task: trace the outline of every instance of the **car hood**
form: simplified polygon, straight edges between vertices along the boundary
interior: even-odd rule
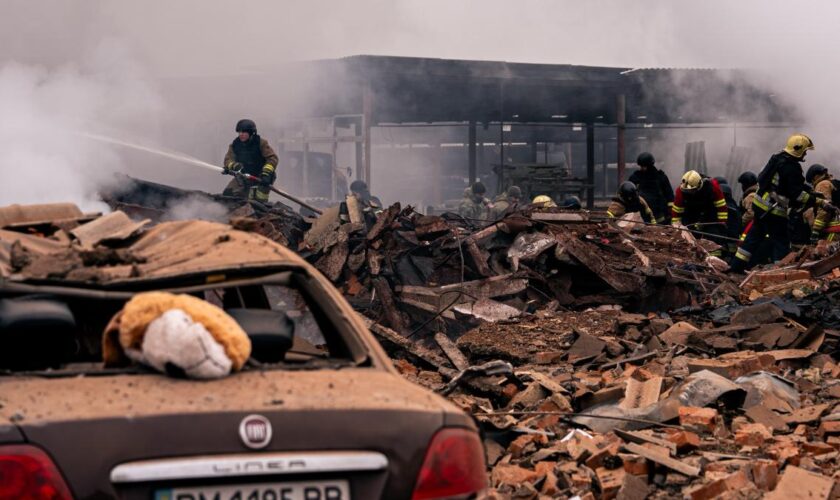
[[[282,370],[249,371],[212,381],[181,380],[153,374],[51,378],[16,376],[0,378],[0,417],[3,421],[30,424],[42,424],[57,421],[119,417],[140,417],[152,415],[214,412],[324,409],[339,410],[343,409],[406,410],[461,413],[444,399],[391,373],[369,368],[347,368],[339,370],[292,371]]]

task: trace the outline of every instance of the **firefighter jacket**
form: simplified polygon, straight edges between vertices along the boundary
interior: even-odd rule
[[[492,208],[489,211],[491,220],[499,220],[509,212],[515,209],[517,205],[510,200],[506,192],[499,195],[494,199]]]
[[[825,199],[830,201],[832,205],[838,206],[838,202],[840,202],[840,182],[829,177],[817,183],[815,187],[815,192],[820,195]],[[838,220],[837,215],[829,212],[822,208],[817,208],[812,228],[813,232],[821,232],[840,226],[840,220]]]
[[[653,167],[648,167],[645,172],[638,170],[631,175],[628,180],[637,186],[640,196],[646,200],[655,216],[656,222],[661,223],[670,215],[669,212],[674,201],[674,192],[667,176],[664,172]]]
[[[726,225],[728,221],[728,211],[724,195],[717,181],[709,178],[705,178],[702,186],[692,193],[685,193],[679,186],[676,191],[672,211],[672,223],[689,225],[700,222],[718,222]]]
[[[620,218],[626,214],[638,212],[644,221],[648,223],[655,222],[654,214],[651,208],[644,198],[640,196],[633,202],[626,202],[619,197],[613,198],[613,199],[607,210],[608,217]]]
[[[759,175],[759,188],[753,200],[754,207],[781,217],[787,217],[787,209],[798,209],[802,211],[821,203],[811,188],[806,185],[801,165],[798,159],[783,151],[772,156]]]
[[[489,216],[492,205],[489,199],[483,197],[480,201],[476,201],[473,196],[463,198],[460,204],[458,212],[462,217],[466,218],[470,222],[474,224],[478,224],[482,222],[487,221]]]
[[[242,172],[257,177],[264,173],[269,173],[273,174],[278,164],[278,157],[267,141],[256,134],[253,134],[248,141],[243,142],[236,138],[230,145],[224,159],[224,164],[226,168],[233,169],[232,166],[236,163],[243,164]]]

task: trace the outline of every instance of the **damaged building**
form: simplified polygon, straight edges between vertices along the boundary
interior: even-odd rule
[[[625,68],[377,56],[355,56],[340,59],[295,63],[265,74],[286,91],[278,96],[263,88],[256,97],[284,111],[282,117],[271,117],[262,129],[281,156],[278,182],[293,194],[309,199],[342,199],[351,180],[362,179],[388,204],[397,201],[437,213],[458,202],[465,187],[481,179],[494,194],[513,184],[526,182],[524,195],[549,194],[558,199],[575,194],[589,206],[613,195],[621,179],[626,179],[634,168],[637,154],[651,150],[673,182],[689,169],[727,177],[733,183],[741,171],[761,168],[766,150],[794,131],[801,118],[778,96],[754,86],[748,71],[729,70],[658,68]],[[217,137],[203,137],[191,152],[199,157],[220,158],[219,146],[230,141],[226,127]],[[222,96],[254,77],[245,75],[202,80],[202,85]],[[187,114],[212,129],[220,129],[220,118],[205,108]],[[193,79],[166,81],[169,93],[190,93]]]

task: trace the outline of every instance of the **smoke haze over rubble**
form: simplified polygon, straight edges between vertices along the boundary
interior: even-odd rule
[[[818,148],[808,158],[828,164],[840,149],[832,145],[840,116],[840,104],[834,97],[840,40],[836,27],[840,5],[829,1],[812,2],[800,8],[779,0],[681,2],[644,0],[533,1],[517,4],[496,0],[454,2],[441,0],[363,0],[355,2],[253,0],[247,4],[202,0],[128,2],[36,0],[6,0],[0,23],[0,158],[0,203],[71,200],[91,206],[96,183],[115,170],[188,188],[219,191],[226,180],[196,168],[83,140],[73,134],[84,129],[180,150],[218,165],[239,117],[251,116],[267,135],[279,124],[301,87],[283,88],[259,74],[278,70],[284,62],[369,54],[631,67],[755,68],[755,82],[795,105]],[[247,88],[234,88],[222,95],[201,85],[208,76],[254,74]],[[179,78],[194,83],[187,94],[168,93],[169,84]],[[679,159],[684,142],[666,156]],[[771,151],[763,149],[756,154],[764,159]],[[778,141],[783,141],[787,131],[780,131]]]

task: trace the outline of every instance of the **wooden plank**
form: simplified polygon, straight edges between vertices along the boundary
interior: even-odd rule
[[[448,363],[443,357],[427,349],[403,336],[391,329],[377,323],[375,323],[364,317],[363,320],[374,335],[402,349],[432,366],[438,369],[445,368]]]
[[[592,246],[583,242],[572,236],[563,233],[559,233],[555,236],[558,241],[557,252],[561,251],[561,248],[617,291],[627,293],[639,292],[644,281],[643,277],[611,268],[606,261],[594,252]]]
[[[469,362],[460,350],[450,338],[443,332],[437,332],[434,336],[435,341],[444,353],[458,370],[462,371],[469,367]]]
[[[616,429],[612,431],[619,437],[627,442],[642,445],[646,443],[650,443],[668,449],[670,453],[675,455],[677,451],[677,447],[676,443],[644,434],[640,432],[625,431],[620,429]]]
[[[538,221],[563,222],[589,222],[589,217],[587,213],[579,212],[562,212],[558,213],[536,212],[531,215],[531,219]]]
[[[696,477],[700,475],[701,468],[692,466],[663,454],[656,453],[636,443],[627,443],[621,447],[629,453],[635,454],[641,456],[646,459],[666,467],[670,469],[690,477]]]
[[[625,397],[619,405],[620,408],[628,410],[641,408],[649,406],[659,401],[659,397],[662,389],[663,377],[655,376],[644,382],[632,378],[628,379],[625,391]]]

